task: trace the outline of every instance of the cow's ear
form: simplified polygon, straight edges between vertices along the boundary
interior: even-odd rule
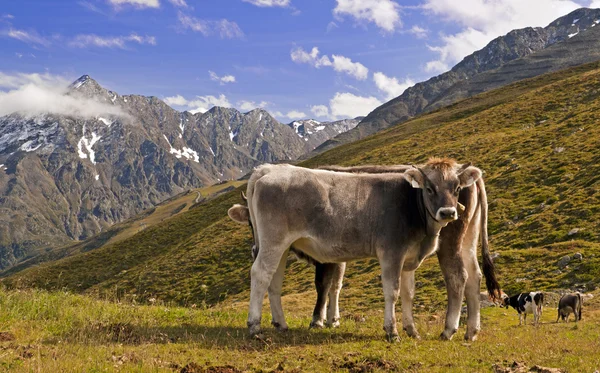
[[[414,167],[407,170],[403,173],[404,178],[414,187],[412,188],[424,188],[425,181],[423,175],[423,173],[417,168],[413,166]]]
[[[468,166],[459,174],[460,186],[464,188],[470,186],[476,182],[482,176],[482,172],[479,168],[472,166]]]

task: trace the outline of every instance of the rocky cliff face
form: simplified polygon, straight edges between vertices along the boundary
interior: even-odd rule
[[[315,152],[321,152],[341,144],[355,141],[395,124],[402,122],[414,116],[440,107],[457,101],[468,96],[458,94],[452,89],[456,84],[462,84],[484,73],[492,71],[508,63],[542,51],[554,45],[566,43],[576,36],[592,29],[600,22],[600,9],[591,9],[581,8],[554,21],[545,28],[526,28],[512,31],[491,41],[486,47],[466,57],[449,71],[409,88],[400,96],[375,109],[353,129],[325,142],[317,148]],[[564,65],[564,59],[554,65],[552,60],[544,58],[553,67],[571,66],[593,61],[592,57],[578,56],[568,65]],[[515,80],[502,80],[504,85],[524,78],[522,74],[514,76]],[[490,80],[489,89],[499,87]],[[541,70],[536,68],[533,72],[544,72],[552,69]],[[528,78],[536,75],[525,74]],[[474,91],[470,94],[482,93]],[[485,88],[485,83],[479,88]]]
[[[91,119],[48,114],[33,116],[14,114],[0,118],[0,268],[5,268],[37,251],[83,239],[99,232],[104,228],[134,215],[184,190],[242,176],[261,163],[296,159],[309,149],[307,142],[288,126],[277,121],[266,111],[257,109],[244,114],[234,109],[215,107],[202,115],[176,111],[157,98],[134,95],[121,95],[105,89],[87,75],[72,83],[67,95],[90,98],[115,108],[120,115],[100,115]]]

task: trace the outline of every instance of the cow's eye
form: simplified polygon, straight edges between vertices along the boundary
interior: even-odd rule
[[[434,193],[433,189],[431,187],[427,187],[426,189],[428,194],[431,195],[435,194]]]

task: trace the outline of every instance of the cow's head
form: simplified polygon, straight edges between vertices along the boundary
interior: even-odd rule
[[[428,218],[434,220],[442,226],[446,226],[450,222],[458,219],[458,214],[457,207],[459,194],[462,188],[468,187],[477,181],[482,175],[481,170],[468,164],[458,165],[454,160],[433,158],[428,163],[421,167],[414,167],[406,171],[404,174],[405,179],[415,188],[422,189],[424,206],[427,211]]]

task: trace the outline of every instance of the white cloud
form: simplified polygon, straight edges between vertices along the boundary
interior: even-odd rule
[[[417,38],[419,39],[423,39],[427,37],[428,33],[428,30],[421,27],[417,25],[414,25],[407,32],[413,35]]]
[[[0,18],[7,19],[14,19],[14,15],[10,14],[5,14]]]
[[[327,55],[319,56],[320,53],[318,47],[313,47],[310,53],[305,51],[301,47],[297,47],[291,51],[291,60],[297,63],[306,63],[314,67],[319,68],[325,66],[330,66],[336,71],[345,73],[359,80],[363,80],[367,79],[369,70],[363,65],[357,62],[353,62],[350,58],[339,55],[332,55],[330,59]]]
[[[370,22],[375,23],[378,27],[387,32],[393,32],[397,27],[401,26],[400,11],[400,7],[396,2],[389,0],[337,0],[337,5],[333,11],[334,15],[339,16],[349,15],[353,17],[359,22]]]
[[[243,100],[242,101],[238,101],[237,106],[241,111],[250,111],[257,108],[263,108],[268,107],[269,103],[265,101],[262,101],[257,103],[253,101]]]
[[[307,115],[303,112],[298,111],[296,110],[292,110],[285,114],[286,117],[293,120],[303,119],[307,117]]]
[[[349,58],[339,55],[332,55],[333,60],[332,65],[335,71],[342,72],[354,77],[359,80],[363,80],[367,79],[369,70],[365,66],[358,62],[354,62]]]
[[[166,97],[163,101],[169,105],[174,106],[184,107],[193,114],[198,113],[203,113],[207,111],[214,106],[225,107],[233,107],[224,94],[222,94],[217,97],[212,95],[202,96],[197,96],[193,99],[189,100],[180,95]]]
[[[236,80],[235,76],[231,75],[227,75],[220,77],[214,72],[213,71],[209,71],[209,73],[211,80],[216,81],[223,85],[227,83],[232,83],[236,82]]]
[[[352,118],[360,116],[365,116],[377,107],[384,104],[375,97],[368,97],[358,96],[351,93],[342,93],[338,92],[330,101],[330,110],[332,118]]]
[[[163,100],[167,105],[174,106],[186,106],[187,102],[188,102],[184,97],[180,95],[175,95],[177,96],[173,96],[167,97]]]
[[[580,7],[576,2],[568,0],[497,0],[493,1],[485,0],[463,0],[459,2],[452,0],[424,0],[423,9],[436,19],[436,23],[440,20],[462,27],[459,32],[449,35],[441,35],[441,45],[431,46],[430,49],[438,54],[438,58],[428,62],[425,66],[425,70],[434,73],[445,71],[471,53],[482,48],[495,38],[505,34],[514,29],[529,27],[545,26],[557,18],[566,14]]]
[[[311,106],[310,111],[317,117],[329,117],[329,109],[327,106],[323,105],[313,105],[315,106]]]
[[[52,43],[49,40],[41,36],[35,31],[29,31],[21,30],[10,28],[6,34],[8,37],[30,44],[36,44],[44,46],[48,46]]]
[[[177,7],[187,8],[188,6],[188,5],[185,0],[169,0],[170,3]]]
[[[339,27],[336,22],[330,21],[332,22],[329,22],[327,26],[326,31],[329,32]]]
[[[243,32],[236,22],[230,21],[226,19],[222,19],[217,21],[201,19],[184,14],[183,12],[178,12],[178,19],[180,27],[184,30],[189,29],[195,32],[200,32],[205,36],[209,36],[213,34],[217,34],[224,39],[244,38],[244,34]]]
[[[272,111],[270,112],[274,117],[278,117],[281,118],[285,116],[281,111]]]
[[[112,4],[115,8],[119,8],[124,5],[130,5],[136,8],[159,8],[160,6],[159,0],[108,0],[110,4]]]
[[[116,106],[75,95],[67,95],[69,82],[66,78],[47,74],[33,74],[17,73],[12,75],[0,72],[0,116],[15,113],[26,115],[35,115],[47,113],[59,115],[64,115],[89,118],[101,115],[107,115],[127,116]]]
[[[136,43],[142,45],[146,44],[151,45],[156,45],[156,40],[154,36],[141,36],[133,33],[127,36],[122,36],[104,37],[93,34],[78,35],[68,44],[73,47],[84,48],[90,46],[104,48],[115,48],[126,49],[128,43]]]
[[[378,89],[386,93],[386,99],[390,100],[399,96],[408,88],[416,83],[409,78],[406,78],[403,82],[399,82],[397,78],[393,77],[389,77],[379,71],[373,74],[373,79]]]
[[[241,1],[245,2],[261,7],[286,7],[290,5],[290,0],[243,0]]]
[[[317,68],[324,66],[331,66],[331,61],[326,55],[319,57],[319,50],[317,47],[313,47],[310,53],[306,52],[300,47],[299,47],[292,50],[291,54],[291,58],[293,62],[300,63],[306,63],[311,65]]]

